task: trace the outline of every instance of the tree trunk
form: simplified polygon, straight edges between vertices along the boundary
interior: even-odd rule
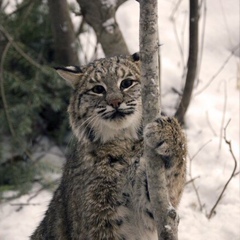
[[[184,117],[190,103],[191,98],[195,80],[197,71],[198,49],[198,22],[199,18],[198,9],[198,0],[189,0],[190,7],[189,26],[189,54],[187,66],[188,70],[187,72],[186,81],[183,93],[183,95],[176,113],[175,116],[182,125],[184,121]]]
[[[140,48],[141,70],[142,93],[143,115],[143,123],[144,127],[150,122],[160,115],[159,86],[159,80],[158,51],[159,47],[158,38],[158,13],[157,0],[147,1],[143,0],[139,0],[140,6]],[[177,240],[177,215],[175,209],[171,207],[170,199],[169,199],[165,173],[165,168],[163,160],[145,144],[144,147],[144,158],[147,164],[147,173],[148,185],[154,219],[155,219],[158,233],[158,240]]]
[[[77,0],[80,6],[82,14],[88,24],[93,28],[95,32],[97,37],[97,41],[101,44],[106,57],[123,54],[125,55],[129,54],[128,49],[121,32],[118,25],[116,21],[115,15],[117,10],[120,5],[127,0],[123,0],[109,1],[105,0],[101,1],[97,0]]]
[[[54,40],[55,44],[55,53],[54,58],[56,63],[63,65],[79,65],[79,62],[77,52],[77,48],[76,39],[72,22],[69,14],[69,10],[68,5],[66,0],[48,0],[49,12]]]

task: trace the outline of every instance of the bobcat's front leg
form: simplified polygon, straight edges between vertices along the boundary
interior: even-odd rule
[[[175,118],[169,117],[160,117],[153,122],[148,124],[144,130],[144,138],[147,145],[154,151],[159,155],[160,155],[164,162],[166,171],[167,188],[168,188],[171,203],[175,208],[178,205],[182,194],[185,183],[186,171],[186,163],[185,159],[186,155],[186,140],[181,128],[178,122]]]

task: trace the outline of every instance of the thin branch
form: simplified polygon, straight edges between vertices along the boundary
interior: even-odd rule
[[[223,63],[216,72],[209,80],[207,84],[201,89],[197,92],[196,91],[195,96],[198,95],[208,88],[211,84],[217,77],[222,71],[230,60],[235,54],[238,50],[240,47],[238,44],[225,60]]]
[[[202,0],[200,5],[200,9],[204,8],[203,9],[203,18],[202,29],[200,45],[199,57],[198,61],[197,72],[196,76],[197,84],[198,86],[200,72],[202,63],[203,52],[205,36],[206,24],[207,8],[207,4],[206,0]]]
[[[32,58],[28,55],[19,47],[17,43],[15,43],[13,39],[10,35],[2,25],[0,25],[0,30],[5,36],[9,42],[22,57],[26,59],[29,63],[39,69],[43,72],[47,74],[49,72],[44,68],[46,67],[44,67],[38,63]]]
[[[216,202],[212,208],[210,212],[207,217],[208,217],[209,220],[215,212],[215,210],[217,207],[219,203],[223,196],[223,195],[227,188],[229,184],[232,179],[236,174],[237,164],[237,160],[233,152],[231,142],[230,140],[227,140],[226,133],[227,128],[231,120],[230,118],[229,120],[224,128],[224,139],[226,144],[228,145],[229,149],[230,152],[234,162],[234,165],[231,176],[229,178],[222,190],[222,191],[219,196]]]
[[[178,1],[173,9],[173,10],[170,16],[170,20],[173,20],[174,18],[175,13],[176,13],[179,8],[180,4],[181,4],[182,0],[178,0]]]
[[[238,175],[239,173],[240,175],[240,171],[239,171],[235,173],[234,176],[234,177]]]
[[[190,161],[189,168],[189,173],[190,179],[195,179],[192,176],[192,162],[196,156],[200,153],[203,148],[213,140],[209,140],[209,141],[202,145],[195,154],[191,157],[189,156]],[[202,211],[204,205],[202,204],[200,196],[197,188],[194,181],[191,181],[193,188],[196,194],[197,199],[199,206],[200,211]]]
[[[29,6],[28,5],[33,1],[29,0],[28,2],[24,3],[20,6],[16,7],[15,11],[14,9],[11,13],[8,13],[5,17],[4,15],[4,19],[8,18],[14,14],[15,14],[20,11],[21,11],[25,8]],[[8,1],[3,8],[2,11],[5,10],[5,7],[6,9],[9,4],[9,1]]]
[[[184,38],[186,26],[188,17],[187,12],[185,12],[184,15],[184,19],[181,31],[181,40],[182,50],[184,54]],[[184,61],[183,66],[182,80],[183,82],[186,77],[187,71],[187,67],[185,63],[184,59],[184,55],[183,57],[183,61]]]
[[[196,194],[198,203],[199,205],[199,210],[202,211],[203,209],[204,204],[202,204],[202,202],[197,188],[194,181],[191,182],[194,190]]]
[[[223,111],[221,123],[220,130],[220,135],[219,147],[218,149],[220,154],[222,143],[222,138],[223,132],[222,130],[224,125],[226,112],[227,106],[227,84],[225,80],[224,83],[224,100]]]
[[[190,156],[190,160],[193,160],[202,150],[202,149],[212,141],[212,139],[209,140],[199,148],[197,152],[191,157]]]
[[[207,110],[206,112],[206,116],[207,122],[209,126],[209,127],[211,130],[214,136],[218,136],[217,135],[209,119],[209,115]]]
[[[228,22],[227,23],[227,19],[225,11],[225,6],[224,8],[222,0],[220,0],[220,4],[223,18],[224,23],[226,28],[228,40],[229,40],[229,44],[232,48],[233,44],[233,42],[231,38],[231,33]]]
[[[0,3],[0,9],[3,13],[8,6],[9,4],[9,1],[6,1],[3,6],[3,0],[1,0]]]
[[[176,23],[176,19],[174,18],[169,18],[172,20],[174,32],[175,37],[177,44],[178,49],[179,49],[181,61],[183,69],[184,69],[183,72],[185,72],[186,67],[184,57],[184,53],[183,48],[180,41],[177,30]]]
[[[4,50],[1,58],[0,69],[0,83],[1,95],[2,101],[7,123],[9,128],[10,133],[14,139],[18,142],[23,149],[25,149],[24,152],[29,159],[33,162],[33,160],[31,154],[28,149],[27,149],[23,146],[21,141],[16,134],[16,133],[12,124],[8,110],[8,104],[6,98],[4,86],[4,78],[3,74],[4,70],[4,62],[8,51],[12,43],[9,41],[6,46]],[[0,24],[0,30],[2,30],[1,27],[2,27]]]
[[[30,203],[30,201],[39,195],[43,190],[47,189],[53,185],[55,185],[59,183],[59,179],[55,180],[43,186],[38,190],[30,197],[28,198],[27,203]]]
[[[203,207],[203,205],[201,201],[200,194],[199,196],[198,190],[195,184],[194,180],[191,179],[196,179],[192,177],[192,160],[194,160],[189,157],[190,161],[189,166],[189,173],[190,179],[193,181],[189,181],[192,183],[192,186],[195,192],[199,206],[200,211],[202,211]]]
[[[18,206],[20,207],[16,209],[16,212],[18,212],[23,209],[24,206],[36,206],[41,204],[37,203],[30,203],[30,201],[36,197],[44,190],[45,190],[53,185],[56,185],[59,181],[59,179],[58,179],[56,180],[55,180],[43,186],[39,189],[31,196],[29,197],[25,203],[14,203],[9,205],[14,206]]]
[[[22,210],[24,206],[31,206],[29,205],[34,206],[41,205],[37,203],[16,203],[14,204],[9,204],[12,206],[19,206],[16,210],[16,212],[18,212]]]
[[[4,111],[6,119],[10,133],[14,139],[15,137],[16,139],[16,134],[11,121],[10,118],[8,110],[8,105],[5,94],[4,81],[4,77],[3,75],[4,69],[3,67],[6,56],[9,49],[11,45],[9,42],[8,42],[4,50],[1,58],[0,71],[0,82],[1,94],[3,106]]]
[[[195,176],[197,177],[192,178],[185,183],[185,186],[189,184],[190,183],[191,183],[197,179],[201,177],[199,176]]]
[[[181,92],[177,89],[175,87],[171,87],[171,91],[176,94],[180,96],[181,97],[183,93]]]

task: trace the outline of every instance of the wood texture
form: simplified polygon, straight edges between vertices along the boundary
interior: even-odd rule
[[[187,67],[188,71],[187,72],[186,81],[183,93],[183,95],[176,113],[175,116],[179,121],[182,125],[184,121],[184,117],[190,103],[193,89],[195,81],[197,71],[198,53],[198,34],[199,36],[198,25],[199,16],[198,9],[198,0],[189,0],[190,11],[189,22],[189,53]]]
[[[143,123],[145,127],[150,121],[151,122],[160,115],[159,87],[158,85],[159,81],[158,50],[159,46],[158,39],[158,27],[157,23],[158,19],[158,11],[157,0],[147,1],[143,0],[139,0],[140,6],[140,56],[142,64],[141,66],[142,82]],[[167,188],[164,163],[158,154],[157,154],[145,144],[144,149],[144,157],[147,163],[147,169],[148,185],[153,213],[157,226],[159,240],[177,240],[177,235],[178,217],[176,211],[171,205]]]
[[[106,56],[107,57],[118,55],[128,55],[129,53],[128,49],[122,34],[115,17],[116,12],[118,8],[122,3],[127,0],[110,1],[88,0],[77,0],[80,6],[82,14],[86,21],[94,30],[97,36],[97,40],[101,45]]]
[[[48,1],[50,20],[51,18],[51,25],[55,44],[55,51],[54,58],[55,62],[61,65],[79,65],[78,55],[77,54],[77,50],[76,39],[72,22],[70,16],[69,11],[68,4],[66,0],[50,0]]]

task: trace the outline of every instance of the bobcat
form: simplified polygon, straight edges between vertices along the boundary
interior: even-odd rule
[[[169,117],[160,117],[150,124],[143,130],[142,123],[142,107],[140,73],[140,62],[138,53],[130,56],[117,56],[109,58],[100,59],[80,68],[74,67],[58,68],[57,72],[71,85],[73,91],[68,110],[71,126],[76,139],[73,150],[68,159],[64,168],[61,182],[55,193],[43,220],[31,237],[32,240],[48,239],[67,240],[65,239],[92,240],[148,240],[157,239],[157,235],[155,223],[151,208],[146,169],[146,163],[143,157],[143,142],[144,138],[151,149],[164,159],[167,183],[171,204],[176,208],[179,203],[185,182],[186,168],[186,139],[176,119]]]

